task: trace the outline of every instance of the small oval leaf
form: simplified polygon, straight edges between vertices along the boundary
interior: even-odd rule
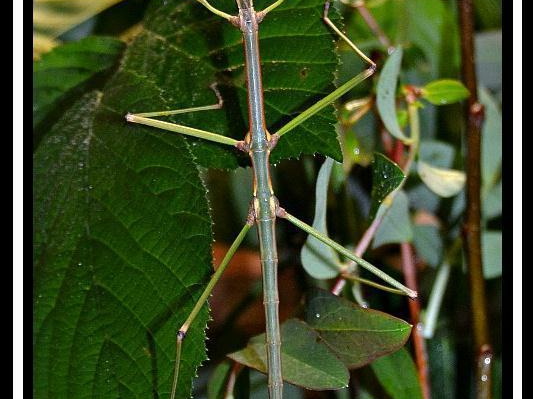
[[[434,192],[440,196],[446,198],[457,195],[463,188],[466,181],[466,176],[464,172],[458,170],[438,168],[419,160],[418,165],[418,173],[423,182]]]
[[[461,101],[467,98],[470,94],[467,88],[459,81],[451,79],[443,79],[431,82],[422,88],[422,97],[434,105],[446,105]]]
[[[281,325],[282,344],[281,349],[282,353],[283,379],[288,382],[312,390],[320,390],[339,389],[348,386],[349,375],[348,371],[341,361],[322,343],[317,333],[305,323],[296,319],[290,319]],[[251,339],[246,348],[228,355],[233,360],[264,373],[267,373],[267,357],[265,343],[265,333]]]
[[[398,46],[394,52],[389,57],[385,63],[377,84],[377,105],[379,113],[384,124],[387,129],[393,136],[402,141],[408,143],[410,139],[406,137],[400,127],[396,111],[396,92],[402,59],[403,53],[402,47]]]
[[[376,152],[374,155],[374,161],[372,169],[372,191],[371,195],[372,199],[370,214],[369,216],[371,220],[375,217],[378,210],[382,203],[389,194],[399,187],[405,177],[405,176],[401,168],[394,162],[382,154]]]
[[[323,341],[343,362],[349,368],[361,367],[379,357],[397,350],[404,345],[411,332],[411,325],[402,320],[382,312],[358,306],[351,302],[336,296],[327,291],[315,289],[311,293],[306,312],[306,321],[319,334]]]

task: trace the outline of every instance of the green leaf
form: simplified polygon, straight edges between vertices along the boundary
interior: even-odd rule
[[[423,98],[435,105],[446,105],[461,101],[469,97],[469,91],[460,81],[449,79],[443,79],[430,82],[421,89]]]
[[[49,51],[59,43],[57,37],[106,9],[122,1],[123,0],[94,0],[90,1],[82,0],[57,0],[53,1],[45,0],[34,0],[33,5],[33,49],[34,59]]]
[[[481,23],[481,29],[485,30],[494,29],[502,26],[502,4],[501,0],[474,0],[474,9],[476,16],[476,21],[478,18]]]
[[[413,239],[413,228],[409,213],[409,201],[407,196],[403,190],[395,195],[392,205],[388,208],[384,207],[380,208],[380,212],[386,212],[381,223],[376,232],[373,242],[372,247],[375,248],[385,244],[409,242]]]
[[[484,231],[482,234],[482,244],[483,266],[483,273],[485,278],[488,279],[500,277],[502,273],[502,231]]]
[[[442,0],[410,0],[405,3],[407,10],[407,15],[404,16],[408,22],[407,40],[422,50],[429,65],[423,65],[429,72],[430,79],[435,79],[441,76],[450,76],[458,71],[460,64],[460,53],[457,17],[450,7]]]
[[[418,378],[416,367],[410,355],[407,350],[402,348],[402,349],[390,355],[377,360],[371,364],[372,369],[383,387],[392,399],[422,399],[422,393]]]
[[[440,196],[446,198],[457,195],[463,188],[466,181],[466,176],[464,172],[456,170],[435,167],[419,160],[418,165],[418,172],[420,177],[427,187]]]
[[[374,161],[372,171],[372,191],[371,196],[372,200],[369,218],[374,219],[378,210],[383,202],[387,197],[391,193],[400,186],[405,177],[405,176],[401,168],[395,163],[382,154],[376,152],[374,155]]]
[[[348,386],[349,375],[348,371],[341,361],[335,357],[321,341],[317,333],[304,322],[294,319],[290,319],[281,325],[282,343],[282,371],[284,380],[293,384],[301,386],[307,389],[317,390],[338,389]],[[228,356],[237,362],[265,373],[267,369],[267,363],[265,343],[265,333],[251,339],[247,347]]]
[[[409,138],[404,135],[399,125],[396,110],[396,93],[403,52],[402,47],[398,46],[394,52],[389,57],[385,63],[378,81],[377,88],[377,105],[380,116],[387,130],[396,138],[405,142],[409,142]]]
[[[358,306],[351,302],[336,296],[326,291],[314,289],[307,304],[306,315],[306,321],[319,334],[322,341],[350,368],[362,367],[379,357],[397,350],[404,345],[411,332],[411,326],[404,321],[382,312]]]
[[[433,225],[414,225],[413,243],[419,256],[427,262],[430,266],[436,267],[439,265],[443,254],[443,244],[440,231],[438,227]]]
[[[336,277],[339,271],[338,266],[340,262],[337,253],[330,247],[324,244],[309,234],[308,237],[301,251],[301,259],[304,269],[313,277],[319,279],[328,279]],[[327,210],[327,201],[328,187],[331,173],[334,162],[332,158],[327,158],[320,169],[317,180],[316,187],[315,213],[313,223],[313,227],[327,236],[326,214]]]
[[[124,49],[124,43],[116,39],[108,37],[89,37],[76,42],[66,44],[56,48],[34,64],[33,81],[33,123],[34,129],[53,112],[68,100],[71,105],[73,95],[87,89],[88,82],[99,74],[106,72],[117,63]]]
[[[35,32],[48,35],[54,38],[69,30],[75,26],[106,9],[122,1],[123,0],[95,0],[88,2],[85,0],[57,0],[53,1],[45,0],[35,0],[33,13],[34,23],[33,28]]]
[[[34,393],[36,397],[151,397],[155,391],[165,397],[170,390],[175,351],[176,328],[189,314],[211,270],[211,224],[204,187],[197,168],[182,137],[161,137],[132,129],[126,136],[120,119],[110,117],[105,94],[97,92],[87,95],[73,105],[43,139],[34,154]],[[188,334],[181,357],[188,360],[182,364],[177,397],[188,397],[196,368],[205,358],[204,337],[207,314],[205,307]]]

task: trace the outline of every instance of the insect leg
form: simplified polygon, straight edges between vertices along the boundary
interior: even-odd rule
[[[176,341],[176,356],[173,381],[172,389],[170,398],[175,399],[176,390],[179,374],[181,351],[182,343],[186,336],[188,330],[202,308],[211,294],[215,286],[226,269],[230,261],[250,229],[254,223],[253,218],[249,217],[246,223],[235,240],[232,244],[218,268],[211,278],[207,286],[194,307],[187,319],[177,332]]]

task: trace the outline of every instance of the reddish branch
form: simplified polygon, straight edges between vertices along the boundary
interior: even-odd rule
[[[418,376],[424,399],[431,399],[428,358],[424,338],[422,334],[422,326],[420,322],[420,303],[418,298],[408,301],[411,319],[411,321],[414,326],[412,333],[412,337],[415,354],[415,359],[418,371]],[[402,243],[401,247],[402,267],[407,287],[414,290],[418,291],[417,274],[412,247],[410,243]]]
[[[365,22],[372,31],[378,38],[380,42],[387,50],[390,54],[393,48],[390,41],[375,19],[371,12],[367,9],[365,2],[362,0],[358,0],[352,5],[357,8],[361,16]]]
[[[466,117],[466,165],[467,177],[466,198],[467,202],[463,232],[469,276],[472,316],[476,354],[476,390],[478,399],[487,399],[491,397],[490,387],[491,383],[491,357],[492,351],[489,338],[485,289],[485,283],[483,275],[481,243],[481,201],[480,197],[481,185],[481,131],[484,118],[484,107],[478,102],[476,70],[475,66],[473,0],[458,0],[459,10],[462,59],[462,74],[463,80],[470,93],[467,106]]]
[[[225,398],[233,398],[234,396],[235,383],[237,378],[237,376],[242,369],[243,367],[242,365],[234,361],[233,362],[230,374],[228,377],[227,384],[226,382]]]

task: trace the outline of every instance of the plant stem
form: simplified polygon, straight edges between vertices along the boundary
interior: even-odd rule
[[[488,354],[492,353],[488,330],[488,321],[484,279],[483,272],[481,244],[481,202],[480,198],[481,184],[481,129],[484,118],[484,107],[478,102],[474,44],[474,32],[473,0],[458,0],[460,23],[461,48],[462,54],[462,74],[463,80],[470,93],[467,105],[466,120],[466,166],[467,176],[466,199],[467,204],[463,232],[465,243],[471,298],[472,317],[474,334],[474,343],[476,352],[476,398],[481,399],[491,399],[491,362]]]
[[[433,338],[441,306],[449,279],[451,269],[451,265],[445,260],[439,268],[430,296],[425,317],[423,336],[427,339]]]
[[[357,0],[353,5],[359,12],[361,16],[365,22],[371,30],[378,38],[381,44],[386,48],[388,53],[391,54],[394,49],[389,39],[377,22],[373,15],[366,6],[365,1],[361,0]]]
[[[354,252],[356,256],[360,258],[365,253],[377,230],[383,219],[384,213],[376,217],[368,228],[363,235],[358,243]],[[338,296],[343,289],[346,283],[346,277],[340,277],[335,284],[331,292]]]
[[[234,398],[234,394],[235,384],[237,377],[237,376],[243,367],[242,365],[234,361],[226,384],[226,387],[224,399],[230,399]]]
[[[425,317],[423,334],[426,339],[431,339],[434,334],[441,306],[448,283],[452,265],[455,259],[462,248],[462,240],[460,236],[457,236],[444,257],[442,264],[439,269],[430,295]]]
[[[420,320],[420,303],[418,299],[408,301],[410,313],[411,322],[414,326],[412,333],[413,342],[415,353],[415,357],[419,379],[424,399],[431,399],[431,394],[429,376],[428,358],[423,333],[423,329]],[[416,269],[412,247],[410,243],[405,242],[401,244],[401,248],[402,266],[406,284],[410,289],[417,290],[417,284]]]

